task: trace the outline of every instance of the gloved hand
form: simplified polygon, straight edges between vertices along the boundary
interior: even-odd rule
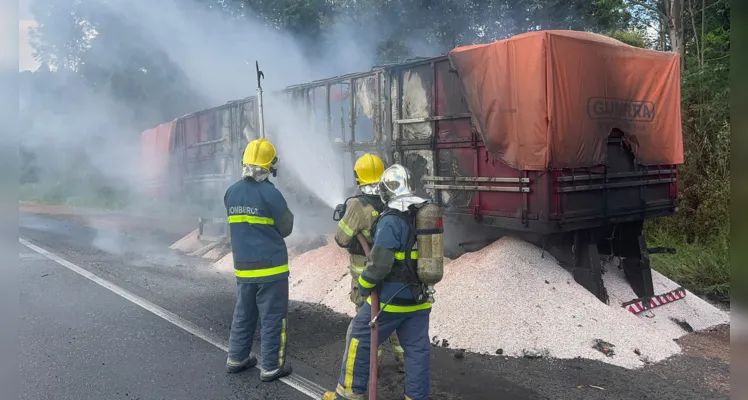
[[[335,207],[333,215],[333,220],[335,221],[339,221],[344,215],[346,210],[346,206],[344,202],[343,204],[339,204]]]

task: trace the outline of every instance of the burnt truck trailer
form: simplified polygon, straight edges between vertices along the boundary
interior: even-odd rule
[[[608,301],[603,283],[601,255],[617,256],[638,298],[654,297],[649,258],[642,227],[645,220],[674,214],[676,210],[678,166],[683,160],[680,108],[680,61],[676,54],[635,48],[605,36],[573,31],[539,31],[488,44],[460,47],[443,56],[375,67],[369,71],[287,87],[283,92],[310,121],[310,125],[324,130],[341,155],[341,168],[349,174],[355,159],[366,151],[379,154],[387,164],[400,163],[411,169],[419,193],[444,206],[449,230],[474,239],[461,247],[485,244],[505,233],[516,234],[545,248],[573,273],[574,279],[603,301]],[[207,112],[227,116],[215,117],[224,133],[202,135],[203,143],[174,142],[171,153],[184,155],[192,147],[205,148],[233,141],[231,164],[219,164],[238,176],[242,146],[256,136],[256,105],[251,97]],[[219,152],[214,150],[210,165],[218,166]],[[175,122],[175,137],[180,138],[180,121]],[[353,185],[353,176],[347,175],[345,183]]]

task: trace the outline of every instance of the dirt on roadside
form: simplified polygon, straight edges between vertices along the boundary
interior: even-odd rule
[[[23,212],[39,214],[56,215],[88,215],[102,212],[97,211],[63,205],[46,204],[26,201],[19,201],[19,211]]]
[[[685,375],[690,375],[705,386],[723,395],[729,396],[731,391],[730,382],[731,369],[730,364],[730,324],[724,324],[702,331],[691,333],[675,341],[683,348],[682,358],[693,360],[693,364],[698,364],[698,368],[691,367],[688,372],[683,371]]]
[[[725,324],[703,331],[691,333],[677,340],[686,355],[698,356],[715,359],[730,365],[730,326]]]

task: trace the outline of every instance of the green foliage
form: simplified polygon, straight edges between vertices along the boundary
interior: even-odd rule
[[[129,204],[129,198],[126,192],[105,185],[96,187],[93,192],[85,195],[81,195],[76,190],[71,190],[71,186],[68,180],[63,178],[51,185],[47,184],[29,183],[20,185],[19,190],[19,200],[49,204],[112,210],[122,209]]]
[[[649,226],[648,245],[654,247],[658,246],[675,247],[678,252],[674,255],[651,255],[651,267],[697,294],[704,294],[720,301],[729,301],[730,288],[729,237],[729,231],[723,230],[707,242],[690,242],[684,238],[673,234],[671,229],[661,229]]]
[[[729,69],[730,63],[729,2],[714,3],[704,14],[704,20],[699,9],[684,14],[686,30],[685,67],[682,76],[682,111],[685,165],[681,165],[679,179],[679,211],[675,216],[654,222],[649,228],[655,241],[676,243],[681,255],[667,259],[658,259],[656,266],[671,277],[696,291],[725,297],[729,296],[730,280],[729,260],[730,238],[730,215],[729,210],[731,190],[730,181],[730,101]]]
[[[647,43],[644,31],[632,30],[627,31],[613,31],[607,35],[611,37],[622,42],[636,47],[643,48],[647,48]]]

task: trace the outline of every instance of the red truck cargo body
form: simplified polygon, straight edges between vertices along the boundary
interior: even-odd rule
[[[150,198],[165,198],[168,187],[168,183],[171,177],[170,162],[170,157],[174,143],[175,121],[171,121],[145,131],[141,133],[141,163],[140,167],[143,172],[144,192]]]
[[[380,154],[387,163],[399,162],[412,169],[419,191],[444,205],[447,213],[472,217],[487,226],[544,234],[647,219],[674,213],[677,194],[677,164],[683,161],[680,127],[678,58],[673,54],[633,48],[608,38],[582,32],[552,31],[534,32],[490,44],[459,48],[445,56],[379,67],[364,73],[352,74],[289,87],[280,94],[296,100],[316,126],[325,126],[331,139],[343,153],[342,167],[348,175],[357,156],[368,150]],[[179,118],[175,124],[174,156],[180,165],[172,174],[190,196],[203,203],[238,176],[242,146],[255,134],[256,104],[253,97]],[[650,99],[637,104],[598,100],[610,98],[638,98]],[[647,119],[630,108],[649,105]]]
[[[366,151],[380,155],[386,164],[401,163],[411,170],[419,194],[443,205],[446,213],[465,223],[459,233],[511,231],[552,239],[571,256],[568,261],[556,258],[574,270],[574,278],[601,299],[606,299],[599,263],[594,261],[598,252],[623,257],[625,271],[637,295],[651,295],[652,287],[642,221],[675,213],[678,191],[677,170],[683,159],[680,107],[680,62],[677,54],[638,49],[599,35],[568,31],[545,31],[525,34],[495,43],[458,48],[444,56],[376,67],[367,72],[351,74],[288,87],[280,93],[266,93],[283,98],[298,107],[294,111],[309,118],[310,130],[324,130],[342,156],[340,166],[344,173],[344,185],[355,186],[351,174],[355,159]],[[251,97],[177,119],[172,154],[179,166],[171,174],[181,187],[181,199],[202,205],[209,215],[222,215],[222,192],[239,176],[243,146],[257,135],[256,99]],[[305,190],[289,180],[285,192]],[[269,137],[272,141],[272,119],[267,119]]]
[[[421,121],[432,123],[434,170],[427,175],[416,172],[425,182],[424,188],[440,192],[437,196],[451,213],[475,216],[485,224],[515,230],[546,234],[647,219],[673,214],[677,195],[677,165],[683,162],[679,97],[679,66],[677,55],[634,48],[598,35],[576,32],[552,31],[532,33],[496,43],[455,50],[458,60],[441,57],[392,67],[392,79],[402,81],[418,74],[431,104],[428,116],[421,112]],[[590,108],[618,107],[619,103],[594,103],[605,96],[642,96],[647,99],[651,118],[637,118],[629,109],[605,119],[591,113]],[[408,113],[407,92],[413,86],[401,82],[397,91],[394,135],[396,148],[425,149],[428,141],[410,140],[397,125],[397,115],[403,115],[409,125],[415,123]],[[582,76],[570,72],[572,64],[586,57],[590,62],[599,57],[596,76]],[[525,60],[536,62],[535,75],[527,76]],[[496,61],[496,53],[518,59]],[[474,55],[469,48],[486,47]],[[486,136],[494,145],[492,149],[486,147]],[[568,54],[572,48],[581,54]],[[462,64],[463,75],[455,64]]]

